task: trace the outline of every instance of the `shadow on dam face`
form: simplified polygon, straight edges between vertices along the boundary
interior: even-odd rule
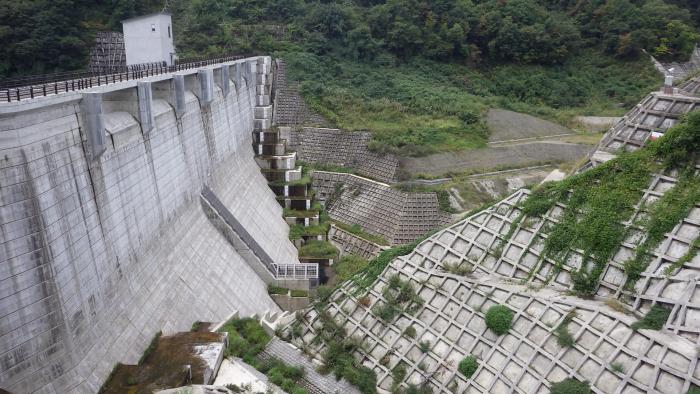
[[[251,266],[249,252],[227,241],[206,216],[198,197],[207,185],[275,263],[298,263],[297,252],[288,238],[288,228],[281,215],[282,211],[253,158],[252,139],[257,75],[270,70],[260,67],[258,58],[250,58],[203,68],[104,86],[79,93],[74,92],[0,105],[0,210],[2,237],[0,252],[0,328],[0,385],[14,393],[39,392],[97,392],[116,362],[135,363],[157,330],[166,334],[188,329],[194,321],[221,321],[237,310],[242,316],[278,309],[266,292],[266,284]]]

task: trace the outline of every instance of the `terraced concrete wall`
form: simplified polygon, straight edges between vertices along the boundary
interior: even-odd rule
[[[199,194],[206,184],[277,263],[299,262],[279,207],[254,161],[251,140],[256,89],[256,58],[227,64],[229,71],[215,65],[211,70],[183,72],[184,94],[174,98],[175,80],[171,74],[151,78],[151,105],[144,107],[140,87],[133,81],[94,90],[102,96],[102,121],[106,130],[105,151],[97,158],[99,145],[87,140],[92,128],[82,93],[71,93],[0,106],[0,386],[13,392],[97,392],[116,362],[136,363],[157,330],[166,333],[189,329],[193,321],[221,321],[236,309],[243,315],[277,309],[262,281],[242,258],[246,251],[236,250],[217,230],[204,213]]]

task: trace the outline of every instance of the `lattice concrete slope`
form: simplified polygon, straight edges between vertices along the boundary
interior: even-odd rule
[[[236,62],[238,69],[249,69],[236,85],[229,81],[227,96],[218,85],[210,86],[211,102],[206,104],[202,92],[194,88],[198,78],[211,81],[211,69],[198,74],[196,69],[185,76],[184,105],[179,111],[160,92],[169,90],[171,75],[158,76],[153,83],[153,128],[146,131],[137,119],[136,81],[95,89],[102,94],[106,149],[100,156],[90,158],[86,134],[88,127],[83,119],[80,92],[0,105],[0,347],[0,387],[16,392],[96,393],[116,362],[135,363],[155,333],[188,330],[194,320],[221,321],[236,309],[243,315],[278,309],[266,292],[266,286],[245,261],[246,251],[236,250],[216,229],[201,207],[200,192],[206,184],[276,261],[287,264],[296,261],[296,250],[287,237],[288,228],[281,217],[282,210],[253,160],[252,139],[255,84],[246,82],[255,74],[256,59]]]
[[[287,81],[286,74],[286,67],[283,60],[277,58],[276,63],[276,71],[274,79],[274,89],[275,93],[274,104],[274,113],[273,122],[278,125],[302,125],[311,126],[328,127],[329,124],[327,120],[313,111],[308,107],[299,93],[299,88],[298,83],[291,81]]]
[[[332,224],[328,233],[328,238],[339,250],[342,255],[353,254],[369,260],[378,255],[382,251],[383,247],[377,244],[342,229]]]
[[[348,132],[337,129],[303,127],[299,129],[293,129],[290,133],[290,148],[297,151],[300,159],[309,162],[336,165],[352,168],[359,174],[384,182],[391,182],[395,181],[398,164],[398,159],[392,154],[380,154],[370,151],[367,146],[372,134],[368,132]]]
[[[330,198],[335,199],[328,209],[331,218],[349,224],[358,224],[367,232],[381,236],[394,245],[410,243],[426,233],[448,223],[451,216],[440,211],[436,193],[407,193],[392,188],[388,185],[350,174],[319,171],[315,171],[313,175],[313,187],[317,191],[319,200],[326,201]],[[343,191],[339,196],[332,197],[336,193],[336,187]]]
[[[595,165],[610,159],[619,151],[633,151],[639,149],[649,138],[658,138],[669,128],[678,122],[681,116],[700,107],[700,97],[695,96],[700,84],[697,79],[691,79],[682,85],[671,94],[662,92],[653,92],[646,97],[623,117],[608,131],[592,154],[589,158],[590,164]]]
[[[581,251],[572,251],[561,272],[553,276],[554,262],[539,259],[546,221],[554,221],[561,207],[555,207],[540,221],[524,219],[499,253],[498,238],[506,235],[513,220],[520,214],[517,206],[528,194],[522,190],[491,208],[437,233],[422,243],[409,255],[395,259],[366,293],[368,297],[360,302],[351,281],[335,292],[327,310],[336,322],[344,326],[348,335],[364,342],[363,350],[357,356],[378,374],[378,386],[388,390],[392,383],[391,369],[401,361],[407,365],[406,380],[401,384],[427,382],[436,392],[521,393],[547,392],[551,384],[571,376],[590,381],[595,393],[685,393],[692,384],[700,384],[697,348],[700,325],[697,280],[700,258],[696,258],[667,277],[662,274],[663,268],[683,254],[691,240],[700,235],[700,208],[696,207],[667,237],[654,252],[655,257],[632,293],[621,290],[624,277],[620,264],[631,251],[633,239],[625,242],[615,259],[609,263],[597,295],[615,295],[636,311],[645,312],[653,302],[672,307],[672,312],[662,331],[631,330],[630,325],[638,318],[612,310],[599,300],[584,300],[567,295],[569,286],[568,271],[580,261]],[[392,323],[381,322],[371,311],[376,302],[384,301],[382,293],[390,277],[397,274],[410,282],[424,303],[414,314],[403,313]],[[484,312],[494,304],[506,304],[515,314],[513,326],[507,334],[498,337],[485,327]],[[298,343],[321,355],[323,342],[313,340],[321,325],[317,310],[308,310],[305,315],[304,332]],[[576,343],[570,348],[560,347],[552,331],[572,309],[576,315],[568,327]],[[673,179],[656,176],[643,197],[649,202],[668,189]],[[466,354],[479,358],[479,367],[470,380],[456,371],[458,363]],[[467,277],[446,272],[445,263],[472,266],[475,271]],[[415,339],[402,333],[410,324],[418,331]],[[424,353],[420,348],[420,341],[430,341],[430,350]]]

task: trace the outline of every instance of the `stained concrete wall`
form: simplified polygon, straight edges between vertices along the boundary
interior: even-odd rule
[[[243,315],[279,309],[269,297],[263,282],[206,217],[198,196],[207,184],[277,263],[297,262],[296,250],[289,241],[280,208],[254,162],[251,142],[255,88],[255,61],[241,61],[251,70],[225,97],[215,85],[211,104],[201,102],[196,72],[183,74],[185,105],[179,113],[173,106],[182,102],[182,91],[177,100],[171,75],[152,77],[151,111],[155,122],[149,132],[143,126],[135,81],[95,89],[101,96],[105,131],[104,152],[92,161],[87,136],[90,132],[82,93],[70,93],[0,106],[0,387],[17,393],[96,392],[116,362],[135,363],[155,333],[187,330],[193,321],[220,321],[237,309]]]

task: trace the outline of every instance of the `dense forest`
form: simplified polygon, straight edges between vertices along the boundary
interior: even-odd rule
[[[697,40],[698,0],[680,0],[675,3],[661,0],[358,0],[332,1],[278,0],[170,0],[167,9],[174,14],[179,51],[185,55],[204,55],[198,50],[203,47],[208,55],[236,52],[270,52],[290,43],[314,54],[332,54],[359,60],[370,61],[388,55],[404,60],[415,57],[475,63],[484,62],[513,62],[535,64],[558,64],[587,47],[620,58],[636,58],[645,50],[662,59],[681,59],[686,58]],[[159,10],[164,6],[162,0],[18,0],[0,2],[0,77],[21,73],[77,69],[84,67],[94,31],[120,29],[120,20],[131,16]],[[286,40],[275,39],[283,31]]]
[[[180,58],[235,54],[269,54],[286,59],[290,76],[300,82],[302,94],[310,105],[340,127],[351,130],[368,129],[374,133],[373,148],[412,155],[484,146],[488,133],[482,119],[487,108],[500,107],[533,114],[567,124],[576,114],[619,115],[659,83],[660,77],[650,64],[645,52],[663,60],[686,60],[699,38],[700,4],[699,0],[231,0],[167,0],[167,11],[172,12],[176,45]],[[0,2],[0,77],[86,68],[94,31],[121,29],[120,21],[132,16],[160,10],[165,6],[162,0],[20,0]]]

